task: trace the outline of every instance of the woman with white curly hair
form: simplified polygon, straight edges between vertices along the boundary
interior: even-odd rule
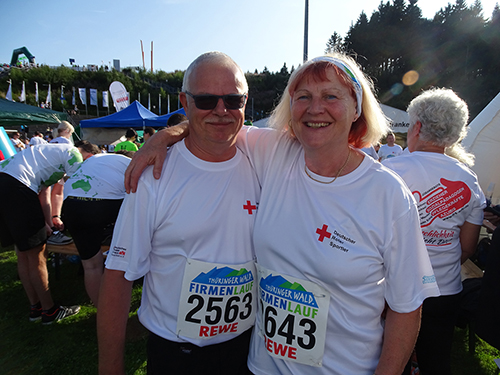
[[[435,374],[444,375],[451,374],[450,360],[455,318],[459,308],[459,295],[462,289],[460,273],[461,266],[475,251],[482,222],[485,199],[475,174],[467,167],[473,164],[474,156],[466,152],[459,142],[466,136],[468,116],[467,104],[450,89],[437,88],[425,91],[413,100],[407,109],[410,119],[410,125],[407,138],[409,154],[385,161],[383,164],[394,170],[404,179],[417,201],[420,217],[422,232],[434,271],[441,295],[424,301],[422,312],[422,323],[416,347],[417,358],[421,375]]]

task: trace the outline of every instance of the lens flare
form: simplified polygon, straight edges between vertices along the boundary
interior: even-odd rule
[[[403,90],[404,86],[400,83],[396,83],[391,87],[390,91],[394,97],[395,96],[400,95]]]
[[[418,81],[419,77],[419,76],[418,72],[414,70],[411,70],[404,74],[402,81],[404,85],[409,86],[410,86],[414,84]]]

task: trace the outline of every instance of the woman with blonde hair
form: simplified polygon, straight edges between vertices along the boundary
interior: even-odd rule
[[[57,128],[53,130],[53,133],[54,139],[51,140],[50,143],[74,143],[71,141],[71,137],[74,131],[74,127],[67,121],[62,121],[58,126]]]

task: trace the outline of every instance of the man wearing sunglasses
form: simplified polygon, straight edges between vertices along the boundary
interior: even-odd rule
[[[231,58],[219,52],[209,52],[198,57],[186,70],[180,100],[190,121],[190,135],[170,149],[160,180],[153,178],[152,168],[143,174],[136,193],[125,198],[117,221],[102,283],[98,313],[99,367],[101,374],[124,374],[123,357],[126,327],[133,281],[145,276],[139,319],[150,332],[148,343],[148,374],[242,374],[249,373],[246,364],[251,327],[254,321],[257,281],[252,240],[253,224],[260,196],[260,188],[249,161],[235,146],[236,136],[243,124],[248,88],[243,72]]]

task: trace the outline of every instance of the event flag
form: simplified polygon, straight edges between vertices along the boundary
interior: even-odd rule
[[[90,105],[98,105],[97,100],[97,89],[90,89]]]
[[[148,110],[151,110],[151,100],[150,93],[148,93]]]
[[[126,89],[122,83],[118,81],[115,81],[110,84],[109,91],[111,95],[113,102],[117,112],[125,108],[129,105],[129,95]]]
[[[72,105],[75,106],[76,104],[75,91],[75,87],[72,87]]]
[[[50,108],[52,107],[51,102],[52,104],[51,93],[51,84],[49,84],[48,87],[48,91],[46,101],[46,105]]]
[[[102,95],[103,97],[103,106],[104,108],[108,107],[109,103],[108,102],[108,91],[103,91]]]
[[[86,90],[85,88],[78,88],[80,100],[81,100],[82,104],[86,106],[87,105]]]
[[[167,95],[167,114],[170,113],[170,97],[171,96]]]
[[[6,95],[6,99],[12,101],[13,101],[12,96],[12,89],[11,84],[12,86],[12,81],[10,80],[6,81],[9,83],[9,87]]]
[[[65,99],[64,96],[64,87],[65,86],[61,85],[61,92],[60,99],[63,104],[64,104]]]
[[[39,83],[35,82],[35,99],[38,107],[39,100],[39,97],[38,84]]]
[[[19,97],[20,102],[26,102],[26,97],[25,86],[25,82],[24,80],[22,84],[22,88],[21,95]]]

